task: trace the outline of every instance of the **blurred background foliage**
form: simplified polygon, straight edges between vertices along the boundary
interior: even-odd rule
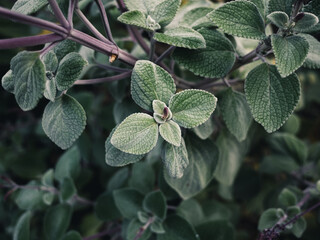
[[[259,125],[253,124],[246,155],[232,187],[223,186],[213,179],[208,187],[193,199],[185,201],[178,212],[195,225],[204,220],[228,220],[236,235],[235,239],[256,239],[258,235],[257,225],[262,212],[269,207],[277,207],[277,197],[283,188],[288,186],[298,192],[298,188],[302,189],[303,183],[295,179],[289,174],[309,162],[313,164],[312,171],[305,171],[301,174],[311,181],[318,180],[320,170],[320,71],[302,69],[298,72],[303,88],[303,94],[298,108],[279,132],[290,134],[299,138],[306,147],[307,156],[303,164],[296,160],[290,160],[288,154],[292,149],[285,149],[285,144],[277,134],[270,135],[265,133]],[[69,229],[77,230],[84,237],[100,232],[112,219],[118,219],[118,212],[103,214],[103,203],[108,201],[108,192],[126,186],[149,189],[161,188],[169,201],[170,205],[178,206],[182,201],[163,179],[159,155],[154,155],[136,167],[113,168],[106,165],[104,143],[114,126],[131,113],[139,110],[130,98],[129,89],[129,78],[118,82],[89,86],[76,86],[69,92],[84,106],[88,119],[86,129],[72,150],[77,152],[75,161],[79,163],[73,166],[77,172],[74,182],[78,195],[95,202],[102,198],[98,212],[89,204],[78,205],[72,217]],[[69,157],[45,136],[41,126],[41,118],[47,100],[42,99],[37,108],[28,112],[23,112],[16,104],[13,96],[0,87],[0,175],[9,177],[18,184],[25,185],[32,181],[40,181],[49,169],[56,169],[58,160]],[[30,207],[19,204],[18,191],[4,198],[9,189],[4,188],[0,190],[0,240],[11,239],[16,223],[23,212]],[[114,36],[120,47],[132,52],[141,58],[145,57],[143,51],[132,42],[124,25],[116,21],[119,14],[114,1],[104,0],[105,5],[108,9],[109,16]],[[0,18],[0,39],[22,36],[44,34],[45,32],[33,27],[27,26]],[[305,216],[309,225],[302,239],[309,240],[320,239],[320,209]],[[45,206],[39,205],[35,209],[31,224],[31,239],[44,239],[42,227]],[[0,50],[0,78],[9,70],[11,58],[23,49]],[[90,1],[83,1],[85,13],[98,29],[103,31],[97,6]],[[108,76],[114,74],[90,64],[83,78]],[[251,50],[257,42],[238,39],[243,51]],[[253,64],[249,64],[233,74],[242,77],[251,69]],[[45,10],[38,14],[39,17],[55,21]],[[95,58],[103,64],[108,61],[107,57],[97,53]],[[15,1],[1,1],[0,6],[10,8]],[[197,78],[187,71],[180,73],[192,80]],[[76,17],[75,24],[79,29],[85,29]],[[297,239],[292,235],[282,235],[281,239]],[[215,129],[221,129],[221,125],[220,121],[214,121]],[[219,131],[214,131],[212,138],[217,141]],[[160,52],[166,47],[159,44],[156,50]],[[224,151],[232,151],[226,142],[224,146]],[[145,175],[144,179],[137,179],[137,174]],[[221,89],[217,88],[213,91],[218,96]],[[91,52],[83,48],[90,58]],[[296,147],[296,151],[300,153],[303,149]],[[244,87],[240,85],[236,87],[240,90]],[[183,0],[184,5],[191,1]],[[26,50],[41,49],[34,47]],[[215,118],[220,118],[217,112]],[[320,40],[320,35],[316,36]]]

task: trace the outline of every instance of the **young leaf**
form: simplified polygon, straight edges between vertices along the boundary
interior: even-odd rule
[[[55,78],[58,90],[62,91],[66,90],[72,86],[73,84],[78,78],[80,76],[84,66],[88,64],[87,63],[82,57],[79,53],[72,52],[65,56],[61,61]]]
[[[43,60],[44,63],[46,68],[46,71],[55,72],[57,70],[58,64],[58,59],[55,53],[53,52],[55,51],[49,51],[48,53],[44,55]]]
[[[164,234],[165,232],[162,222],[163,221],[161,221],[157,219],[157,220],[154,221],[151,225],[150,229],[153,233],[160,234]]]
[[[136,237],[138,233],[143,226],[143,224],[137,219],[135,218],[131,220],[127,229],[126,239],[129,240],[134,240],[138,238]],[[146,228],[138,239],[141,240],[147,240],[150,238],[151,234],[150,228]]]
[[[128,188],[124,188],[124,189],[117,190],[113,192],[114,200],[116,205],[123,217],[130,219],[136,217],[138,212],[142,211],[143,195],[139,192],[136,190]]]
[[[177,215],[171,215],[165,220],[164,225],[165,234],[160,234],[157,236],[157,240],[196,240],[200,239],[198,238],[196,233],[192,226],[184,219],[181,217]]]
[[[296,75],[291,75],[285,78],[282,78],[275,67],[264,63],[252,70],[248,75],[245,84],[245,95],[254,119],[264,127],[266,131],[270,133],[275,131],[281,127],[292,113],[299,100],[300,94],[300,83]]]
[[[206,42],[206,48],[194,50],[188,50],[180,48],[176,49],[173,55],[174,60],[179,64],[189,70],[195,74],[203,77],[218,78],[224,77],[231,69],[233,67],[235,60],[235,51],[233,46],[231,42],[224,36],[219,32],[212,29],[203,28],[198,31],[204,38]],[[220,66],[218,67],[212,67],[214,66]]]
[[[16,100],[18,104],[22,110],[27,111],[33,109],[37,104],[39,100],[42,96],[45,88],[45,68],[43,63],[39,58],[40,53],[36,52],[31,52],[23,51],[16,55],[11,61],[11,67],[14,77],[14,91]]]
[[[192,89],[193,90],[187,90],[180,92],[176,94],[170,99],[169,108],[171,109],[173,116],[173,120],[183,127],[188,128],[192,128],[198,126],[207,121],[215,109],[216,108],[217,98],[210,93],[205,91]]]
[[[181,143],[181,130],[179,125],[173,121],[171,120],[168,121],[162,124],[160,124],[159,131],[160,134],[163,138],[165,140],[169,143],[175,146],[179,147]]]
[[[189,165],[185,170],[182,178],[178,179],[172,178],[165,172],[165,180],[171,187],[177,191],[180,196],[184,199],[188,199],[196,195],[204,189],[209,183],[212,179],[217,164],[218,156],[218,150],[211,140],[201,141],[195,138],[188,137],[186,141],[186,146],[188,153]]]
[[[141,155],[147,153],[152,150],[155,146],[157,142],[158,138],[158,126],[154,119],[150,116],[146,114],[141,113],[137,113],[131,115],[124,120],[116,129],[111,138],[111,144],[115,147],[124,152],[137,155]]]
[[[18,194],[15,200],[16,203],[20,209],[25,210],[32,210],[41,208],[43,206],[42,199],[44,193],[35,187],[40,186],[33,181],[27,184],[29,185],[26,186],[32,186],[36,188],[32,189],[23,189],[19,190]]]
[[[181,146],[177,147],[171,144],[166,143],[163,152],[163,161],[166,169],[169,176],[173,178],[180,178],[184,175],[184,171],[187,167],[189,163],[188,154],[183,138],[181,138]]]
[[[165,219],[166,215],[167,208],[166,201],[165,197],[161,191],[157,190],[149,193],[146,195],[143,201],[143,207],[145,211],[151,213],[157,217],[163,220]]]
[[[289,25],[289,18],[287,14],[285,12],[277,11],[278,12],[273,12],[266,17],[274,24],[278,27],[281,28],[287,28]]]
[[[281,205],[285,207],[293,206],[297,204],[297,198],[295,194],[291,191],[289,189],[285,188],[285,190],[284,188],[278,197],[278,200]]]
[[[52,207],[48,209],[45,215],[44,220],[44,233],[46,237],[47,240],[56,240],[61,238],[64,234],[68,228],[70,223],[72,212],[72,208],[70,205],[66,204],[61,204]]]
[[[284,211],[282,209],[278,209],[273,208],[266,210],[261,216],[259,220],[258,227],[258,228],[260,231],[273,227],[279,220],[279,219],[285,215]]]
[[[52,187],[53,186],[54,176],[54,170],[52,169],[50,169],[46,171],[43,175],[41,179],[42,186],[43,185],[48,187]]]
[[[154,10],[151,14],[152,18],[163,27],[167,25],[172,21],[176,14],[181,3],[181,0],[164,0],[154,8]]]
[[[183,27],[179,27],[175,28],[172,28],[168,29],[163,33],[155,33],[154,38],[156,41],[168,44],[174,46],[191,49],[205,48],[206,46],[206,42],[202,35],[198,32],[192,29],[193,28]]]
[[[168,104],[170,97],[175,93],[176,89],[173,78],[171,77],[169,73],[157,65],[149,61],[141,60],[137,61],[133,70],[131,80],[131,92],[133,100],[141,107],[149,111],[152,111],[152,104],[153,100],[159,100],[167,104]]]
[[[248,1],[233,1],[223,5],[207,15],[207,17],[211,20],[220,28],[226,33],[236,36],[245,38],[258,39],[263,39],[265,36],[265,30],[264,21],[259,11],[256,6],[252,3]]]
[[[62,149],[66,149],[70,147],[78,138],[82,133],[85,127],[86,123],[86,115],[84,110],[80,104],[76,100],[70,96],[65,94],[54,102],[50,102],[45,108],[42,120],[42,126],[47,136],[57,145]]]
[[[73,179],[69,177],[65,177],[61,183],[60,186],[60,196],[62,201],[67,201],[76,194],[77,191],[74,183]]]
[[[47,0],[19,0],[17,1],[16,1],[12,8],[12,10],[25,15],[31,14],[36,12],[49,3],[48,2]]]
[[[12,71],[13,70],[9,70],[2,78],[1,84],[2,82],[2,87],[7,91],[11,93],[14,93],[14,77]]]
[[[317,16],[311,13],[302,13],[304,14],[302,19],[296,22],[295,27],[294,25],[294,30],[303,32],[308,29],[313,27],[314,26],[319,23],[319,20]]]
[[[280,11],[284,12],[289,16],[291,15],[292,11],[292,7],[294,3],[297,0],[269,0],[268,7],[267,6],[268,12],[269,14],[273,12]]]
[[[115,147],[111,144],[111,139],[116,129],[117,128],[114,128],[108,137],[105,143],[105,160],[108,165],[115,167],[120,167],[133,163],[140,161],[144,156],[143,154],[141,155],[137,155],[131,154],[121,151]]]
[[[307,225],[306,220],[302,217],[300,218],[297,219],[297,220],[293,225],[291,230],[294,235],[298,238],[301,238],[303,234],[307,227]]]
[[[223,118],[227,126],[229,131],[236,137],[238,141],[243,141],[246,137],[250,126],[252,122],[252,116],[244,94],[233,90],[230,87],[224,94],[221,103],[221,109]]]
[[[157,100],[154,100],[152,104],[153,112],[158,114],[163,115],[164,108],[167,107],[166,104],[161,101]]]
[[[320,69],[320,43],[317,39],[312,36],[308,34],[301,34],[300,36],[304,37],[308,42],[310,47],[309,50],[307,57],[303,65],[305,67],[312,69]]]
[[[158,24],[154,22],[152,24],[149,20],[148,22],[147,19],[146,15],[142,12],[138,10],[133,10],[135,11],[131,11],[125,12],[121,15],[118,17],[118,21],[122,22],[122,23],[135,26],[140,27],[146,30],[150,31],[154,31],[161,28],[162,27]]]
[[[272,45],[274,52],[276,60],[276,65],[278,70],[283,78],[284,78],[295,72],[298,68],[302,66],[308,54],[309,49],[309,45],[307,41],[302,37],[296,35],[287,37],[283,37],[278,35],[272,35],[271,38]]]
[[[21,216],[17,222],[17,223],[14,230],[13,236],[13,240],[29,240],[30,238],[30,222],[32,215],[32,213],[28,211],[29,212],[26,212],[22,215]]]
[[[48,78],[46,81],[44,93],[44,97],[53,102],[54,102],[56,97],[57,91],[56,86],[55,79],[48,80]]]

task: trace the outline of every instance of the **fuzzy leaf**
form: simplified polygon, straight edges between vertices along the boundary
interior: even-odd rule
[[[62,149],[66,149],[70,147],[78,138],[82,133],[85,127],[86,123],[86,116],[85,112],[83,108],[75,99],[68,95],[63,95],[54,102],[50,102],[45,108],[42,120],[42,126],[47,136],[56,144]]]
[[[78,78],[80,75],[84,67],[87,63],[82,57],[79,53],[72,52],[65,56],[61,61],[59,65],[59,67],[57,71],[56,78],[55,78],[58,90],[63,91],[69,89]]]
[[[315,25],[319,23],[319,20],[317,16],[311,13],[304,13],[304,17],[295,24],[294,29],[294,30],[303,32],[309,29],[310,28],[314,27]]]
[[[270,0],[248,0],[251,2],[255,4],[264,20],[265,21],[266,21],[268,10],[268,1]]]
[[[319,19],[320,15],[320,2],[316,0],[315,0],[308,2],[308,5],[304,6],[303,11],[308,12],[315,14]]]
[[[160,135],[162,136],[164,140],[165,140],[169,143],[179,147],[181,143],[181,130],[178,124],[171,120],[168,121],[160,125],[159,130]]]
[[[182,177],[184,173],[184,171],[187,167],[189,163],[188,154],[183,137],[181,140],[181,146],[177,147],[171,144],[166,143],[164,148],[163,151],[163,161],[166,169],[169,176],[173,178],[177,178],[177,179]]]
[[[287,37],[282,37],[278,35],[272,35],[271,39],[274,52],[276,60],[276,66],[282,77],[286,77],[295,72],[298,68],[302,66],[308,54],[309,46],[308,42],[302,37],[296,35]]]
[[[181,3],[181,0],[164,0],[153,9],[155,10],[151,13],[151,17],[158,23],[163,27],[167,25],[172,21],[176,14]]]
[[[186,90],[181,92],[180,92],[175,95],[170,99],[169,108],[171,109],[173,116],[173,120],[183,127],[188,128],[192,128],[198,126],[207,121],[215,109],[216,107],[217,99],[215,96],[208,92],[200,90]]]
[[[77,43],[68,39],[59,43],[53,50],[57,57],[59,62],[68,54],[77,50]]]
[[[54,79],[50,80],[47,79],[46,82],[45,86],[44,97],[53,102],[55,101],[55,98],[57,93],[56,84]]]
[[[1,84],[2,82],[2,87],[7,91],[11,93],[14,93],[14,77],[12,71],[13,70],[9,70],[2,78]]]
[[[236,137],[238,141],[243,141],[246,137],[250,126],[252,122],[252,117],[249,106],[246,101],[245,95],[239,92],[234,91],[230,87],[225,93],[222,99],[221,104],[221,109],[223,118],[226,124],[229,131]]]
[[[236,36],[245,38],[258,39],[263,39],[265,36],[265,30],[264,21],[259,11],[256,6],[252,3],[247,1],[233,1],[223,5],[207,15],[207,17],[215,23],[220,29],[226,33]]]
[[[48,2],[47,0],[19,0],[17,1],[16,1],[12,8],[12,10],[25,15],[31,14],[36,12],[49,3]]]
[[[143,224],[137,219],[135,218],[131,220],[127,228],[126,236],[126,240],[136,240],[137,238],[137,233],[143,228],[144,224]],[[151,233],[150,229],[149,227],[145,229],[139,237],[138,239],[141,240],[146,240],[150,239]]]
[[[281,28],[287,28],[289,25],[289,18],[287,14],[285,12],[277,11],[278,12],[273,12],[266,17],[274,24],[278,27]]]
[[[167,208],[166,201],[164,194],[160,191],[158,190],[156,191],[155,191],[148,193],[144,199],[143,203],[143,207],[146,212],[149,212],[153,214],[157,217],[163,220],[164,218],[165,220]]]
[[[39,58],[40,53],[36,52],[31,52],[23,51],[16,55],[11,61],[11,67],[14,77],[14,91],[16,100],[18,104],[22,110],[27,111],[33,109],[37,104],[39,100],[42,96],[45,88],[45,68],[42,62]]]
[[[67,201],[76,194],[77,190],[74,183],[73,179],[69,177],[65,177],[61,183],[60,186],[60,195],[61,199],[63,202]]]
[[[193,129],[192,129],[195,134],[201,139],[204,140],[210,137],[211,135],[214,131],[215,127],[211,118],[209,118],[209,120],[204,123]]]
[[[81,170],[80,167],[81,156],[79,148],[76,145],[68,150],[60,157],[56,166],[54,174],[54,178],[61,183],[62,182],[64,178],[69,177],[73,179],[74,180],[76,180]]]
[[[133,10],[135,11],[129,11],[124,13],[118,17],[118,20],[123,23],[143,28],[144,29],[151,31],[153,31],[161,28],[161,26],[155,22],[153,22],[147,21],[147,19],[146,15],[142,12],[138,10]]]
[[[157,4],[161,3],[164,0],[124,0],[124,2],[127,8],[131,11],[135,10],[139,10],[146,14],[150,14]]]
[[[285,215],[284,211],[281,209],[280,209],[271,208],[265,211],[264,211],[259,220],[258,227],[258,228],[260,231],[273,227],[279,220],[279,219]]]
[[[55,53],[53,52],[55,51],[50,51],[43,57],[43,61],[45,65],[46,69],[46,71],[55,72],[57,70],[58,64],[58,59]]]
[[[131,82],[131,92],[133,100],[141,107],[149,111],[152,111],[152,104],[153,100],[159,100],[167,104],[174,93],[175,93],[176,89],[173,78],[171,77],[169,73],[157,65],[149,61],[141,60],[136,63],[132,73]]]
[[[178,26],[190,27],[194,28],[199,26],[196,26],[205,18],[207,22],[211,21],[207,18],[206,19],[206,15],[212,11],[213,9],[209,7],[206,7],[202,6],[204,7],[199,7],[193,8],[182,15],[181,18],[178,19]]]
[[[270,133],[275,131],[281,127],[289,117],[297,104],[300,96],[300,83],[296,75],[291,75],[285,78],[282,78],[275,67],[264,63],[252,70],[248,75],[245,84],[245,95],[254,119],[264,127],[266,131]]]
[[[309,52],[303,66],[312,69],[320,69],[320,43],[317,39],[310,35],[307,34],[299,35],[302,36],[308,41],[310,48],[309,47]]]
[[[280,11],[284,12],[289,16],[291,15],[292,11],[292,7],[294,3],[297,0],[269,0],[268,7],[267,9],[269,14],[273,12]]]
[[[205,40],[201,34],[191,28],[185,27],[179,27],[175,28],[171,28],[167,30],[163,33],[155,33],[154,38],[156,41],[168,44],[174,46],[191,49],[205,48],[206,44]]]
[[[170,177],[165,171],[165,180],[171,187],[177,191],[180,196],[184,199],[188,199],[196,195],[204,189],[209,183],[212,179],[217,164],[218,156],[218,150],[216,146],[210,140],[202,141],[196,138],[187,137],[186,142],[186,146],[188,154],[189,164],[184,172],[183,177],[177,179]]]
[[[188,50],[180,48],[176,49],[173,55],[174,60],[183,67],[189,70],[195,74],[203,77],[218,78],[224,77],[231,69],[235,61],[235,51],[231,42],[224,36],[219,32],[215,30],[203,28],[198,31],[204,38],[206,42],[206,48],[194,50]]]
[[[134,154],[139,155],[147,153],[152,150],[155,146],[157,142],[158,138],[158,126],[154,119],[150,116],[146,114],[141,113],[137,113],[131,115],[124,120],[116,129],[111,138],[111,144],[120,150],[126,153]]]
[[[105,160],[108,165],[115,167],[120,167],[133,163],[140,161],[144,156],[145,155],[135,155],[123,152],[118,149],[111,144],[111,139],[113,135],[116,128],[114,128],[107,139],[105,143],[105,152],[106,152],[105,156]]]
[[[33,214],[29,211],[27,212],[25,212],[18,220],[14,230],[13,236],[13,240],[29,240],[30,238],[30,222],[32,215]]]

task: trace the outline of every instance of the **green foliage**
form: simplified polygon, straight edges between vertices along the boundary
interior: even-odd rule
[[[22,14],[31,14],[36,12],[49,3],[45,0],[19,0],[17,1],[16,1],[12,8],[12,10]]]
[[[230,240],[235,239],[234,229],[232,225],[227,221],[223,220],[215,220],[217,221],[212,221],[199,225],[196,229],[196,230],[199,234],[200,239],[203,240],[207,240],[214,239],[217,235],[222,240]]]
[[[285,0],[281,1],[277,0],[269,0],[268,7],[268,12],[271,13],[276,11],[280,11],[284,12],[288,15],[290,16],[292,12],[292,7],[295,0]]]
[[[320,58],[318,53],[320,52],[320,42],[316,39],[310,35],[306,34],[302,35],[299,36],[302,36],[308,41],[309,45],[309,51],[306,59],[303,66],[308,68],[315,69],[320,69]]]
[[[30,222],[32,215],[32,213],[30,212],[25,212],[19,219],[16,226],[15,227],[13,236],[13,240],[20,240],[29,239],[30,237]]]
[[[171,120],[168,121],[160,125],[159,130],[160,135],[162,136],[164,140],[165,140],[169,143],[177,147],[179,147],[181,144],[181,130],[178,124]]]
[[[261,231],[265,229],[267,229],[275,225],[285,214],[283,210],[282,209],[278,209],[272,208],[264,212],[263,213],[260,218],[259,220],[258,229]]]
[[[281,28],[288,28],[289,26],[289,17],[285,12],[277,11],[278,12],[273,12],[266,17],[274,24],[278,27]]]
[[[166,201],[165,197],[161,191],[153,191],[155,192],[151,192],[145,196],[143,203],[143,207],[145,211],[149,212],[155,216],[162,220],[165,219],[166,215],[166,210],[167,212],[166,205]]]
[[[7,91],[11,93],[14,93],[14,77],[12,71],[13,70],[9,70],[2,78],[1,83],[2,83],[2,87]]]

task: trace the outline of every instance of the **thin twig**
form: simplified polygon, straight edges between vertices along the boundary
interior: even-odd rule
[[[174,51],[176,47],[175,46],[171,46],[164,52],[163,52],[161,56],[157,58],[155,62],[156,64],[160,63],[163,59],[169,55]]]
[[[69,29],[70,29],[70,25],[65,17],[62,12],[58,4],[55,0],[48,0],[49,3],[55,16],[57,19],[61,24],[64,28]]]
[[[78,3],[78,1],[76,0],[71,0],[69,1],[68,16],[68,22],[70,26],[70,28],[73,28],[73,16],[75,8],[75,7]]]
[[[92,66],[94,66],[104,69],[113,71],[122,73],[124,72],[128,72],[132,70],[128,69],[113,66],[109,65],[103,64],[97,62]]]
[[[154,217],[150,217],[152,218],[149,218],[146,224],[140,228],[137,234],[134,239],[135,240],[137,240],[141,238],[143,234],[154,221],[155,220]]]
[[[40,52],[40,58],[41,58],[46,54],[58,44],[59,44],[60,41],[55,41],[57,42],[52,42],[47,46],[44,47]]]
[[[87,85],[103,83],[116,81],[124,79],[130,77],[132,72],[131,71],[129,72],[121,73],[121,74],[109,77],[93,79],[85,80],[78,80],[73,84],[76,85]]]

